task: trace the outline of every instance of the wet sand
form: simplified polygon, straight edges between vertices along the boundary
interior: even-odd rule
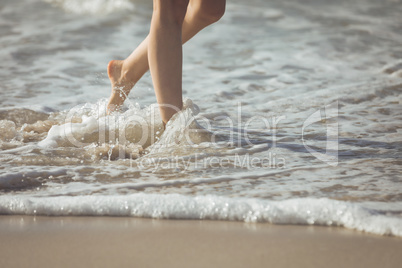
[[[0,267],[367,267],[397,267],[402,261],[402,238],[384,237],[338,228],[303,226],[282,226],[266,224],[249,224],[234,222],[167,220],[158,220],[110,217],[40,217],[18,216],[0,216]]]

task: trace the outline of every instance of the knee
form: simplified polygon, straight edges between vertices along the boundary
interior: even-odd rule
[[[187,7],[189,3],[189,0],[155,0],[154,3],[154,14],[158,14],[156,15],[165,23],[174,23],[180,25],[182,24],[186,13]]]
[[[203,0],[198,2],[199,3],[197,7],[196,8],[196,12],[197,16],[200,20],[204,21],[208,24],[211,24],[216,22],[222,18],[225,12],[226,2],[225,0]]]

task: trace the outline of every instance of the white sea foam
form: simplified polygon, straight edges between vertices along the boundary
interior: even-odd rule
[[[132,106],[121,114],[105,115],[105,102],[102,100],[95,104],[88,103],[75,107],[67,112],[61,113],[55,117],[56,122],[49,130],[46,138],[38,143],[39,147],[46,148],[69,147],[85,147],[94,143],[101,144],[107,143],[119,145],[135,144],[145,148],[151,146],[148,151],[154,153],[176,145],[182,146],[210,141],[210,132],[199,125],[194,117],[198,112],[198,107],[189,99],[185,99],[183,103],[183,109],[174,116],[168,123],[165,131],[159,114],[158,104],[151,105],[142,109],[137,106]],[[8,132],[4,132],[5,136],[14,136],[15,129],[10,125],[15,124],[11,121],[7,121],[10,126]],[[0,127],[5,124],[0,121]],[[30,125],[28,129],[33,129]]]
[[[61,7],[66,11],[78,14],[106,14],[111,13],[116,11],[127,10],[134,10],[134,5],[131,1],[127,0],[44,0],[44,1]]]
[[[16,126],[14,122],[13,121],[5,120],[0,120],[0,141],[8,141],[12,139],[16,136]]]
[[[94,143],[101,144],[109,143],[110,144],[119,144],[134,143],[146,147],[155,142],[156,132],[161,132],[163,128],[156,105],[152,105],[142,109],[138,107],[132,107],[122,114],[109,115],[105,115],[105,101],[102,100],[94,104],[87,103],[73,108],[68,111],[58,114],[55,118],[57,124],[53,125],[47,133],[47,137],[38,144],[42,148],[70,147],[83,147],[88,146]]]
[[[0,214],[7,215],[13,214],[59,216],[127,216],[166,219],[198,219],[240,221],[253,223],[262,222],[277,224],[317,225],[332,226],[339,226],[375,234],[384,235],[402,236],[402,218],[382,215],[375,211],[356,204],[323,198],[319,199],[310,198],[298,199],[292,199],[281,201],[273,201],[245,198],[230,198],[214,196],[196,196],[192,197],[175,194],[162,195],[154,194],[144,194],[140,193],[126,196],[84,196],[68,197],[64,196],[56,197],[37,198],[4,196],[0,197]]]

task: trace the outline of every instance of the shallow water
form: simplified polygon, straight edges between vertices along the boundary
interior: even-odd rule
[[[122,113],[105,116],[105,105],[110,89],[105,68],[109,60],[125,58],[147,35],[152,8],[149,1],[12,0],[0,3],[0,95],[0,213],[38,215],[97,215],[254,221],[275,223],[337,225],[374,233],[402,236],[402,34],[401,1],[258,1],[229,1],[224,19],[205,30],[184,46],[183,87],[186,107],[163,131],[149,74],[145,75],[131,92]]]

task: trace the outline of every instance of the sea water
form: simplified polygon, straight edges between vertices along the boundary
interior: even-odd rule
[[[0,4],[0,214],[14,215],[125,216],[176,219],[200,219],[338,226],[384,235],[402,236],[402,15],[402,2],[398,0],[311,1],[277,0],[228,1],[225,16],[217,23],[201,32],[184,46],[183,84],[184,108],[163,128],[149,73],[144,76],[131,92],[121,112],[106,115],[105,108],[110,91],[106,68],[108,60],[125,58],[148,34],[153,1],[107,0],[2,0]]]

